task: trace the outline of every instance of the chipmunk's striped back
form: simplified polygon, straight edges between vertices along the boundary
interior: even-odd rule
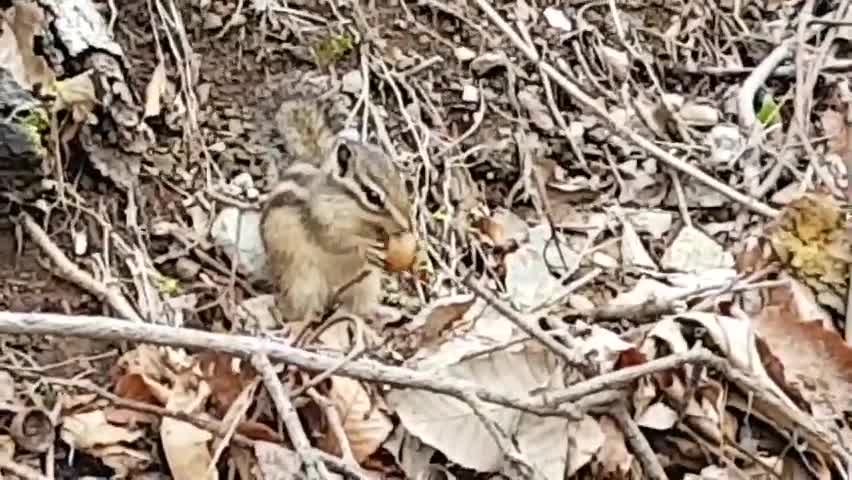
[[[367,260],[382,261],[386,244],[391,237],[411,231],[411,207],[400,172],[389,156],[376,146],[344,139],[331,133],[320,109],[303,100],[292,100],[279,110],[279,127],[287,142],[287,148],[294,161],[285,169],[264,206],[261,222],[262,234],[272,272],[279,286],[285,316],[303,316],[324,308],[336,289],[350,281],[364,270],[373,271]],[[353,288],[348,301],[355,310],[377,303],[379,292],[378,271]],[[295,126],[282,121],[298,122]]]

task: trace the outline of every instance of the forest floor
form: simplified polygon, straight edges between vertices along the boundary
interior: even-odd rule
[[[564,478],[651,478],[836,475],[852,466],[852,435],[845,414],[852,409],[847,331],[850,248],[845,210],[852,145],[848,125],[848,1],[658,2],[450,0],[95,2],[102,23],[76,32],[93,48],[72,49],[52,2],[29,0],[6,8],[0,51],[15,79],[49,106],[41,136],[45,154],[33,172],[0,165],[0,426],[0,472],[10,478],[208,478],[296,478],[299,470],[360,478]],[[322,91],[336,129],[349,128],[393,154],[411,190],[418,235],[428,255],[422,271],[391,275],[383,285],[388,317],[352,322],[349,330],[275,322],[273,288],[263,275],[255,216],[284,159],[274,114],[285,97]],[[307,375],[334,369],[314,384]]]

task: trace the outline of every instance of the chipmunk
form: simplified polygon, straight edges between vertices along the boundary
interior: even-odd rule
[[[262,209],[261,232],[268,259],[268,265],[279,294],[279,307],[285,321],[312,319],[326,311],[334,300],[339,300],[346,309],[358,315],[369,315],[380,302],[381,270],[407,269],[412,263],[388,266],[388,251],[402,248],[413,263],[415,244],[411,220],[411,206],[400,171],[386,153],[377,146],[347,139],[335,134],[329,126],[325,113],[314,99],[299,97],[284,101],[275,117],[286,149],[293,161],[282,173],[279,183],[274,187]],[[346,287],[339,298],[334,298],[342,287]],[[366,277],[358,279],[365,271]]]

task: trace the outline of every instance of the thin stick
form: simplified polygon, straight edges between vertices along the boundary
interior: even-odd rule
[[[219,351],[242,357],[258,354],[264,354],[275,360],[314,372],[337,368],[339,375],[361,380],[409,388],[420,388],[431,392],[445,394],[461,399],[471,394],[484,401],[544,416],[557,416],[575,420],[582,418],[582,413],[572,405],[568,404],[553,408],[540,406],[538,402],[528,396],[511,397],[471,382],[448,376],[442,376],[401,367],[387,366],[372,360],[358,360],[339,366],[339,357],[323,355],[296,348],[274,340],[243,335],[229,335],[163,325],[127,321],[101,316],[70,316],[57,314],[0,312],[0,334],[55,335],[110,340],[121,340],[179,347]]]
[[[505,20],[494,9],[487,0],[474,0],[480,9],[484,11],[491,21],[506,34],[515,46],[544,73],[570,95],[581,103],[585,107],[607,122],[610,128],[622,136],[626,137],[649,154],[672,167],[696,179],[710,188],[743,205],[753,212],[769,217],[774,218],[779,215],[779,211],[760,201],[742,193],[719,181],[698,168],[667,152],[625,125],[614,123],[605,110],[593,99],[548,63],[542,60],[533,48],[526,44]]]
[[[29,214],[23,213],[21,216],[23,225],[31,237],[50,258],[56,267],[60,276],[72,282],[100,299],[105,299],[110,306],[122,317],[133,321],[142,322],[141,318],[130,303],[116,287],[109,287],[96,279],[89,273],[83,270],[68,258],[49,237],[45,231],[41,228]]]
[[[313,450],[296,411],[285,388],[278,377],[272,364],[265,355],[253,355],[251,359],[253,365],[261,374],[264,385],[273,401],[280,419],[284,424],[295,449],[302,460],[307,479],[314,479],[329,478],[328,470],[322,462],[313,454]]]

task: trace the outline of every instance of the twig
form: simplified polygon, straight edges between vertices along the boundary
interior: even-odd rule
[[[107,391],[88,381],[69,380],[50,377],[43,377],[27,372],[26,375],[41,378],[47,383],[75,387],[84,389],[110,401],[120,407],[164,417],[169,417],[189,423],[219,437],[223,436],[227,426],[221,420],[201,417],[147,403],[122,398]],[[313,447],[311,454],[323,461],[326,465],[334,471],[358,478],[362,472],[345,463],[339,458],[328,454]],[[233,438],[237,443],[249,447],[253,447],[254,441],[237,432]],[[9,373],[21,374],[20,370]]]
[[[309,388],[307,391],[308,396],[321,408],[328,423],[329,428],[335,439],[343,461],[350,464],[357,464],[343,425],[343,421],[335,403],[319,393],[316,388]]]
[[[23,212],[21,216],[24,227],[35,242],[50,257],[61,276],[89,292],[99,299],[105,299],[110,306],[122,317],[126,319],[140,322],[143,321],[134,308],[124,296],[117,287],[110,287],[97,280],[90,274],[80,268],[67,257],[49,237],[45,231],[41,228],[29,214]]]
[[[222,38],[235,24],[241,13],[244,4],[244,0],[238,0],[236,7],[234,11],[227,22],[217,34],[213,38],[214,40],[218,40]]]
[[[633,452],[637,457],[642,465],[646,477],[655,480],[667,480],[668,478],[663,469],[655,453],[637,425],[628,412],[626,404],[622,401],[614,410],[614,417],[619,425],[626,439],[631,446]]]
[[[234,401],[223,419],[228,427],[223,436],[215,441],[217,445],[203,478],[215,478],[214,474],[217,470],[217,465],[225,449],[229,446],[231,437],[233,438],[239,426],[244,419],[247,412],[252,403],[260,379],[256,378],[242,390],[236,400]]]
[[[653,297],[639,304],[611,305],[605,305],[590,311],[575,311],[565,312],[569,315],[581,315],[590,320],[620,320],[624,319],[638,321],[646,317],[650,319],[660,315],[673,313],[680,303],[691,297],[706,298],[692,308],[693,311],[702,311],[712,306],[705,300],[726,293],[732,293],[760,288],[769,288],[784,287],[789,285],[789,281],[784,279],[752,283],[746,283],[753,280],[758,275],[753,275],[741,282],[737,281],[729,282],[703,287],[672,297]]]
[[[467,287],[478,296],[482,298],[499,313],[507,318],[525,333],[534,338],[550,349],[562,358],[570,365],[581,369],[585,371],[588,370],[588,365],[577,353],[570,351],[572,340],[569,334],[562,335],[565,342],[570,344],[567,347],[558,341],[538,326],[520,317],[519,314],[507,306],[493,295],[478,286],[469,277],[460,282]]]
[[[122,340],[187,348],[214,350],[242,357],[254,354],[264,354],[277,361],[282,361],[309,371],[320,371],[338,368],[338,375],[373,382],[408,388],[418,388],[459,398],[471,393],[484,401],[544,416],[557,416],[575,420],[580,419],[583,414],[571,405],[563,405],[557,408],[544,408],[536,401],[527,396],[514,398],[471,382],[448,376],[442,376],[395,366],[387,366],[373,360],[357,360],[344,365],[338,365],[339,358],[315,353],[293,347],[271,339],[240,335],[229,335],[163,325],[131,322],[103,316],[69,316],[57,314],[0,312],[0,334],[57,335],[109,340]]]
[[[266,356],[256,354],[251,357],[252,366],[260,373],[267,391],[272,399],[280,419],[287,430],[290,439],[296,451],[302,460],[307,478],[311,480],[316,479],[329,478],[329,474],[326,468],[313,453],[310,442],[302,426],[296,410],[291,401],[272,364]]]
[[[574,401],[607,389],[617,389],[643,376],[678,368],[684,364],[693,363],[709,364],[713,366],[724,360],[703,348],[695,348],[687,352],[661,357],[639,365],[628,367],[601,375],[575,384],[560,390],[549,392],[546,396],[546,401],[551,404],[560,403],[564,401]]]
[[[36,470],[26,465],[15,462],[8,455],[0,455],[0,471],[4,471],[13,473],[16,476],[26,480],[49,480],[48,478]]]
[[[629,139],[649,154],[672,167],[696,179],[710,188],[743,205],[755,213],[774,218],[779,215],[779,211],[762,202],[736,190],[709,175],[696,167],[665,151],[624,124],[613,122],[604,109],[593,99],[556,69],[539,57],[535,50],[526,45],[520,37],[502,18],[486,0],[474,0],[480,9],[484,11],[491,21],[501,29],[524,55],[557,84],[586,108],[608,123],[610,128],[619,134]]]

